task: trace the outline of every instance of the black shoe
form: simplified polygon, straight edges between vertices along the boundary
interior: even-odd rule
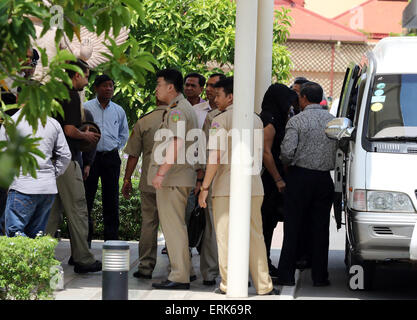
[[[216,284],[216,280],[203,280],[203,285],[208,286],[212,286]]]
[[[191,276],[190,277],[190,282],[192,282],[196,280],[197,278],[197,276],[195,275]]]
[[[295,286],[295,281],[284,281],[277,279],[276,283],[273,283],[277,285],[288,286]]]
[[[167,255],[167,247],[166,246],[161,250],[161,254],[163,254]]]
[[[307,260],[300,260],[296,262],[296,269],[302,270],[306,269],[310,269],[311,267],[311,262]]]
[[[227,293],[225,292],[224,291],[220,289],[220,287],[217,288],[213,291],[215,292],[213,293],[225,295]]]
[[[89,265],[82,265],[75,263],[74,266],[74,272],[77,273],[84,273],[93,272],[97,272],[102,270],[102,264],[101,262],[96,260],[95,262]]]
[[[263,294],[261,295],[279,295],[280,293],[281,292],[277,289],[273,288],[269,293]]]
[[[160,283],[153,283],[152,286],[153,288],[158,289],[162,289],[181,290],[185,290],[190,288],[190,284],[189,283],[185,283],[173,282],[169,280],[167,280]]]
[[[74,266],[75,262],[74,264],[73,257],[71,256],[68,261],[68,265]]]
[[[133,273],[133,276],[137,278],[150,279],[152,279],[152,274],[148,275],[144,274],[139,271],[135,271],[137,272]]]
[[[313,286],[316,287],[323,287],[330,286],[331,283],[330,282],[327,278],[326,280],[317,282],[313,282]]]

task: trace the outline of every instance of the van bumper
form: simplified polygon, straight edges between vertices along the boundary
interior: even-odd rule
[[[417,213],[388,213],[366,212],[360,212],[348,209],[347,216],[348,228],[350,243],[353,247],[354,253],[364,260],[387,260],[391,259],[410,260],[409,248],[411,239],[415,224],[417,220]]]

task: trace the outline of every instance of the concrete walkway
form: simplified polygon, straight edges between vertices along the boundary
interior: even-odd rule
[[[163,237],[160,237],[158,243],[158,251],[157,264],[151,280],[134,278],[133,273],[137,270],[138,262],[138,242],[135,241],[129,242],[130,248],[130,268],[128,280],[129,294],[129,300],[228,300],[227,296],[216,294],[213,292],[220,282],[218,277],[216,286],[206,286],[202,284],[203,280],[199,270],[199,256],[197,250],[193,249],[192,263],[197,276],[197,280],[191,283],[190,290],[156,290],[151,287],[152,282],[159,282],[166,279],[168,272],[168,259],[167,255],[162,255],[161,251],[165,243]],[[56,249],[56,259],[61,261],[64,272],[64,290],[54,291],[55,300],[101,300],[102,294],[101,289],[102,273],[77,274],[73,272],[73,267],[67,264],[70,254],[70,244],[68,239],[62,239],[59,243]],[[260,296],[256,295],[255,287],[251,286],[248,292],[249,297],[241,300],[285,300],[294,299],[296,287],[274,286],[282,291],[280,295],[272,296]],[[272,262],[277,266],[282,240],[282,223],[279,224],[275,231],[272,246]],[[103,241],[93,241],[92,250],[96,258],[101,260]],[[299,276],[297,271],[296,278],[298,281]]]

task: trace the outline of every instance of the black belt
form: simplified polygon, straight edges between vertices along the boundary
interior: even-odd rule
[[[101,152],[97,151],[96,154],[99,155],[106,155],[111,153],[118,152],[118,150],[116,147],[115,149],[108,151],[103,151]]]

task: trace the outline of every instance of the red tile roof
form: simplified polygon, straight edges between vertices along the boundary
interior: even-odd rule
[[[367,40],[366,36],[362,33],[349,28],[339,23],[306,9],[290,0],[275,0],[275,9],[278,9],[283,6],[291,9],[290,15],[293,19],[290,29],[290,34],[289,39],[312,40],[318,40],[327,41],[331,40],[336,41],[363,42]]]
[[[402,33],[402,13],[409,1],[393,1],[369,0],[356,7],[341,14],[332,19],[343,25],[360,30],[370,34],[370,38],[375,39],[380,39],[387,36],[391,33]]]

